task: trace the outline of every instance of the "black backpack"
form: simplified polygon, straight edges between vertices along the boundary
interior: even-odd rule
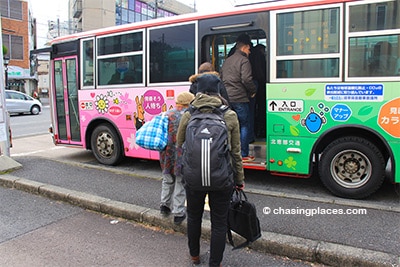
[[[228,108],[227,106],[222,106],[218,108],[210,106],[206,106],[198,108],[192,106],[188,109],[191,114],[186,130],[185,141],[183,145],[183,156],[182,171],[184,184],[192,190],[203,191],[207,191],[222,190],[233,187],[233,170],[231,165],[230,146],[228,142],[228,130],[224,119],[224,115]],[[207,113],[202,110],[207,108]]]

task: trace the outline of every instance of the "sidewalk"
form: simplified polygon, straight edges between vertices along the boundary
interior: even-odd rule
[[[25,171],[15,171],[23,176],[13,176],[13,173],[0,175],[0,185],[5,187],[18,189],[41,195],[53,199],[63,201],[92,210],[135,221],[142,222],[185,233],[186,229],[186,223],[177,227],[170,218],[166,218],[160,215],[159,210],[152,208],[154,204],[146,200],[139,201],[144,197],[140,194],[141,188],[135,188],[135,182],[126,183],[127,176],[116,174],[111,174],[105,179],[98,178],[100,168],[103,173],[105,169],[93,165],[89,168],[83,164],[76,163],[75,167],[70,163],[58,170],[56,166],[61,164],[62,160],[54,161],[32,157],[28,159],[38,168],[31,168]],[[399,257],[391,253],[360,248],[353,246],[315,240],[265,231],[265,227],[263,233],[262,238],[251,244],[251,248],[258,251],[268,253],[334,266],[399,266]],[[203,222],[203,237],[210,239],[210,221],[206,218]],[[50,169],[57,173],[64,173],[68,179],[55,177],[50,173]],[[137,199],[133,202],[125,196],[137,191]],[[159,182],[153,179],[154,183],[147,186],[159,187]],[[82,168],[85,168],[85,174],[89,172],[88,177],[82,177]],[[153,183],[147,179],[137,178],[146,183]],[[47,170],[49,177],[42,177]],[[132,188],[126,188],[128,183]],[[379,227],[378,224],[371,227]],[[388,236],[389,239],[396,236]]]

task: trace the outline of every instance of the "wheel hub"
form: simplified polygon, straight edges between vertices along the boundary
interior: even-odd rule
[[[360,164],[357,160],[351,159],[347,160],[345,160],[344,165],[344,169],[347,173],[352,174],[356,173],[360,168]]]
[[[106,133],[101,133],[103,134],[99,134],[98,138],[97,147],[98,145],[98,150],[102,155],[106,157],[110,157],[112,155],[113,149],[113,142],[112,137],[107,135]]]
[[[365,184],[370,179],[371,175],[371,164],[368,159],[364,154],[359,151],[351,150],[346,150],[336,155],[336,156],[332,162],[331,168],[331,172],[336,182],[346,188],[357,188]]]

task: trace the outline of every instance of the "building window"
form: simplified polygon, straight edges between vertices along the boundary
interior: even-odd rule
[[[11,0],[0,0],[0,11],[2,16],[5,17],[13,19],[22,20],[22,3],[21,1]]]
[[[3,40],[3,44],[7,47],[8,51],[8,55],[10,56],[10,59],[19,60],[23,60],[24,58],[23,39],[23,37],[14,35],[3,34],[2,36]]]

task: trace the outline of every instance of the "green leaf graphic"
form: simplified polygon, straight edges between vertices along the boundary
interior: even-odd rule
[[[290,128],[290,133],[294,136],[299,136],[299,129],[295,126],[291,125]]]
[[[365,106],[359,110],[358,115],[363,116],[368,115],[372,112],[373,108],[372,106]]]
[[[291,169],[296,170],[295,166],[297,165],[297,161],[292,157],[291,156],[289,157],[288,158],[284,160],[285,165],[286,163],[287,168]]]
[[[310,88],[306,90],[305,93],[306,96],[310,96],[314,94],[316,90],[315,88]]]

